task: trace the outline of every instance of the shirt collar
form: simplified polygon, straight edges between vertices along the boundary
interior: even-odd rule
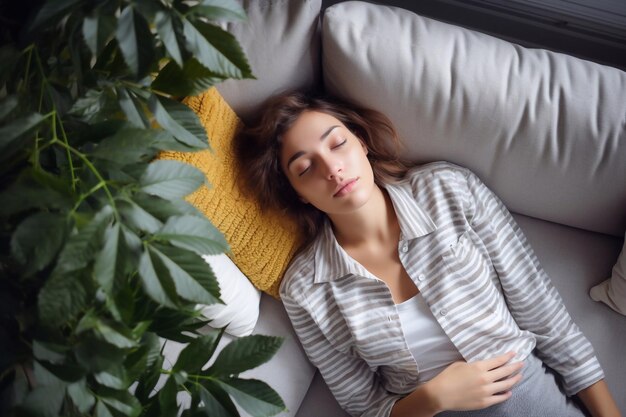
[[[332,281],[350,274],[372,277],[371,273],[349,256],[338,243],[332,229],[331,223],[327,218],[321,234],[315,243],[315,273],[314,282],[318,283]],[[408,180],[397,184],[389,184],[384,186],[390,197],[397,215],[401,231],[401,240],[411,240],[429,234],[438,228],[431,218],[416,202]]]

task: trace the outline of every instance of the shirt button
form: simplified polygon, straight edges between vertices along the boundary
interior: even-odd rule
[[[445,308],[440,310],[440,314],[441,316],[445,316],[447,315],[447,311]]]
[[[418,278],[419,281],[423,281],[425,279],[425,275],[424,274],[420,274],[418,277]]]
[[[406,253],[408,251],[408,247],[407,245],[403,245],[401,249],[403,253]]]

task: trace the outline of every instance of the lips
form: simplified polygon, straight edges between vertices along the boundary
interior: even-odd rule
[[[349,193],[359,179],[360,178],[353,178],[351,179],[341,183],[337,186],[334,195],[333,193],[333,197],[340,197]]]

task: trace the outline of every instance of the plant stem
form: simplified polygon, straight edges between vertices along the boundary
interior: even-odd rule
[[[49,82],[45,74],[37,48],[33,46],[33,49],[35,53],[35,59],[42,78],[42,90],[40,96],[39,110],[40,112],[43,105],[43,93],[44,87],[48,92],[52,107],[55,112],[56,116],[53,120],[53,134],[55,138],[57,137],[56,130],[56,119],[58,119],[62,134],[63,141],[65,142],[66,147],[66,151],[72,182],[72,190],[75,191],[77,179],[74,173],[74,167],[70,152],[71,147],[69,145],[63,124],[63,123],[58,113],[54,103],[54,98],[49,88]]]
[[[85,155],[69,145],[63,141],[56,141],[59,145],[67,149],[68,153],[72,153],[78,157],[93,173],[100,182],[101,183],[114,211],[115,218],[119,221],[119,214],[116,207],[115,201],[112,194],[108,187],[105,179],[101,175],[97,169]]]
[[[78,209],[80,205],[85,199],[98,190],[106,186],[106,182],[101,181],[93,187],[86,193],[81,195],[76,203],[70,212],[70,215],[74,213]]]

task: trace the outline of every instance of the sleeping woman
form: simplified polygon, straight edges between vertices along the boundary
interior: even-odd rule
[[[620,417],[591,344],[574,323],[519,227],[501,201],[470,170],[447,162],[435,162],[411,168],[401,159],[399,139],[389,119],[380,113],[340,101],[290,92],[270,99],[258,123],[240,134],[235,146],[244,185],[263,206],[281,209],[297,220],[307,239],[292,261],[281,284],[280,295],[295,330],[309,358],[318,369],[340,405],[352,416],[483,416]]]

